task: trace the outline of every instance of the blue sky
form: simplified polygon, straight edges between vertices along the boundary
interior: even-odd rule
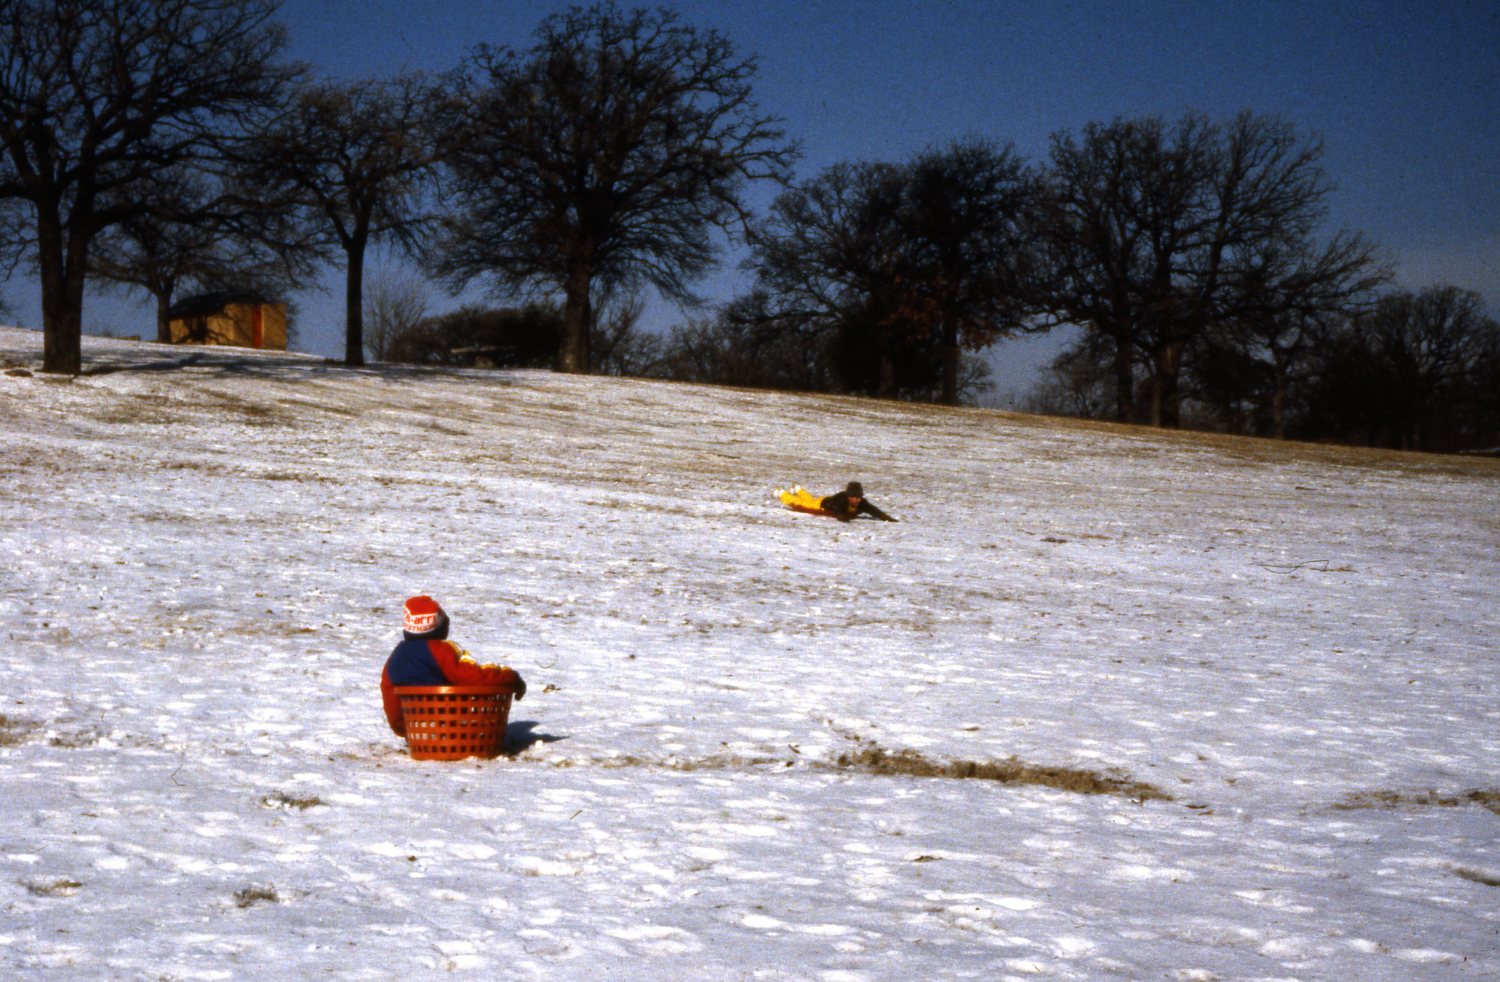
[[[1325,168],[1339,188],[1330,200],[1329,227],[1361,230],[1388,251],[1403,287],[1448,282],[1479,291],[1500,317],[1500,5],[1493,2],[1141,2],[917,0],[741,0],[682,0],[671,5],[689,23],[718,30],[761,61],[756,90],[762,108],[781,117],[804,151],[797,174],[810,177],[838,160],[902,159],[925,146],[970,133],[996,138],[1033,160],[1044,158],[1050,134],[1117,117],[1201,111],[1222,119],[1244,109],[1282,116],[1325,141]],[[282,8],[295,56],[338,78],[379,75],[405,69],[446,70],[478,41],[524,47],[540,19],[566,2],[463,0],[288,1]],[[331,355],[341,351],[341,273],[333,273],[327,293],[302,296],[303,348]],[[112,298],[89,297],[85,323],[126,333],[149,332],[150,312]],[[22,323],[40,323],[35,288],[13,281],[3,295]],[[732,260],[701,286],[710,300],[726,297],[747,284]],[[996,363],[1023,362],[1012,374],[1025,375],[1050,346],[1032,342],[996,352]],[[666,325],[682,315],[658,303],[648,316]],[[434,308],[451,303],[438,291]]]

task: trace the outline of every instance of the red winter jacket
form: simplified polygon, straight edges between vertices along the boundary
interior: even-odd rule
[[[510,685],[518,700],[524,696],[526,686],[519,673],[509,667],[477,663],[472,656],[451,641],[409,638],[396,645],[382,672],[381,687],[384,709],[391,728],[398,735],[405,737],[405,728],[397,688],[408,686],[433,686]]]

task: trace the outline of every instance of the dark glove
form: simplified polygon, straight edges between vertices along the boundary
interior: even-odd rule
[[[527,690],[526,684],[523,678],[517,672],[514,682],[514,697],[516,701],[522,701]]]

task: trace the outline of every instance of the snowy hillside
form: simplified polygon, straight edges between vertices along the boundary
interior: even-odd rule
[[[1475,979],[1500,977],[1500,462],[1373,453],[1120,429],[987,412],[535,373],[348,370],[308,357],[86,339],[86,377],[39,376],[41,335],[0,331],[0,599],[7,644],[0,656],[0,976],[79,979],[425,978],[612,979]],[[509,758],[457,763],[413,762],[382,719],[377,683],[406,595],[430,591],[453,615],[455,641],[524,673],[531,695],[512,709]],[[793,481],[829,493],[852,478],[901,523],[837,523],[780,509],[770,491]]]

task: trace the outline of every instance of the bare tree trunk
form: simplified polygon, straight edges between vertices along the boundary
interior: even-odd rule
[[[346,345],[345,364],[349,366],[364,366],[363,313],[363,288],[364,268],[367,234],[363,229],[352,237],[347,251],[346,296]]]
[[[1118,334],[1113,337],[1116,346],[1115,355],[1116,399],[1116,420],[1123,423],[1131,422],[1134,414],[1134,370],[1132,346]]]
[[[170,319],[169,314],[171,293],[157,291],[155,295],[156,307],[156,321],[157,333],[156,340],[160,343],[171,343]]]
[[[81,317],[82,289],[72,290],[64,283],[60,283],[56,273],[44,273],[42,278],[44,345],[43,372],[72,375],[81,373]]]
[[[1275,439],[1286,440],[1285,417],[1289,385],[1288,381],[1287,356],[1280,348],[1273,347],[1272,352],[1273,357],[1274,385],[1271,401],[1271,414],[1272,434]]]
[[[888,349],[881,352],[877,393],[878,398],[893,399],[896,393],[896,388],[894,358]]]
[[[563,314],[563,338],[558,354],[558,371],[587,375],[592,369],[590,343],[592,314],[591,299],[592,272],[588,267],[579,265],[568,276]]]
[[[38,256],[40,272],[44,337],[43,372],[76,375],[81,372],[81,323],[85,278],[86,244],[76,232],[65,241],[60,222],[53,216],[43,216],[39,222]]]
[[[950,317],[945,319],[942,329],[943,334],[942,349],[942,376],[940,402],[945,405],[958,405],[958,382],[960,355],[957,324]]]
[[[1179,382],[1181,362],[1184,345],[1181,341],[1172,340],[1159,345],[1155,354],[1152,393],[1152,422],[1154,426],[1169,428],[1181,428],[1181,397]]]

